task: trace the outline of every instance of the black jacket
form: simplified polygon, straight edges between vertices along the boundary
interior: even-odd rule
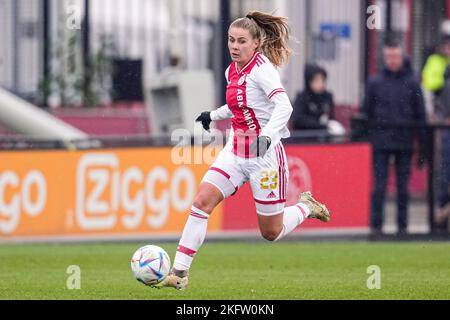
[[[326,125],[320,124],[320,117],[325,114],[329,115],[329,119],[335,119],[333,97],[330,92],[326,91],[320,94],[317,94],[312,91],[310,87],[310,83],[315,74],[322,73],[326,77],[325,71],[320,67],[313,65],[309,65],[305,67],[305,89],[297,95],[293,107],[293,130],[308,129],[326,129]]]
[[[361,112],[366,115],[369,121],[369,125],[372,123],[373,127],[369,126],[369,138],[375,150],[411,150],[413,147],[414,136],[416,132],[420,132],[419,137],[423,146],[423,131],[406,128],[387,128],[382,125],[391,125],[396,123],[417,122],[425,123],[426,119],[423,95],[422,90],[419,83],[415,77],[409,60],[405,59],[404,64],[401,70],[395,73],[391,72],[385,68],[377,75],[370,79],[367,84],[366,91]]]

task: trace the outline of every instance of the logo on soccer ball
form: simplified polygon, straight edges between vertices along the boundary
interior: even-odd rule
[[[247,75],[245,74],[239,79],[238,84],[239,86],[243,85],[243,84],[246,80]]]

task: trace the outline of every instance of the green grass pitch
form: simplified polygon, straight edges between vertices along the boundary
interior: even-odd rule
[[[130,259],[133,252],[145,243],[62,245],[0,245],[0,299],[223,299],[227,300],[250,299],[450,299],[450,243],[366,243],[362,242],[350,243],[309,242],[305,243],[253,243],[229,242],[225,243],[208,243],[203,246],[196,258],[191,271],[189,289],[183,292],[168,288],[157,290],[145,286],[135,280],[130,272]],[[67,290],[66,283],[69,276],[66,272],[69,265],[78,265],[81,270],[81,290]],[[367,289],[367,267],[376,264],[381,270],[381,289]],[[176,243],[151,243],[164,247],[173,259]]]

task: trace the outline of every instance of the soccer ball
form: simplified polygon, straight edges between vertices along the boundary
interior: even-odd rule
[[[163,281],[170,271],[171,265],[170,257],[164,249],[154,245],[147,245],[138,249],[133,255],[131,259],[131,269],[133,274],[138,281],[149,286],[153,286]]]

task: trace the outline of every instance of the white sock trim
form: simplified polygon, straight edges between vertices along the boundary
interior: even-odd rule
[[[308,218],[308,217],[311,213],[310,209],[309,208],[306,204],[302,203],[297,203],[296,206],[300,209],[302,216],[303,214],[304,219]]]
[[[190,213],[192,214],[193,212],[195,217],[195,214],[199,215],[207,219],[209,218],[209,214],[199,209],[194,206],[191,206]]]

